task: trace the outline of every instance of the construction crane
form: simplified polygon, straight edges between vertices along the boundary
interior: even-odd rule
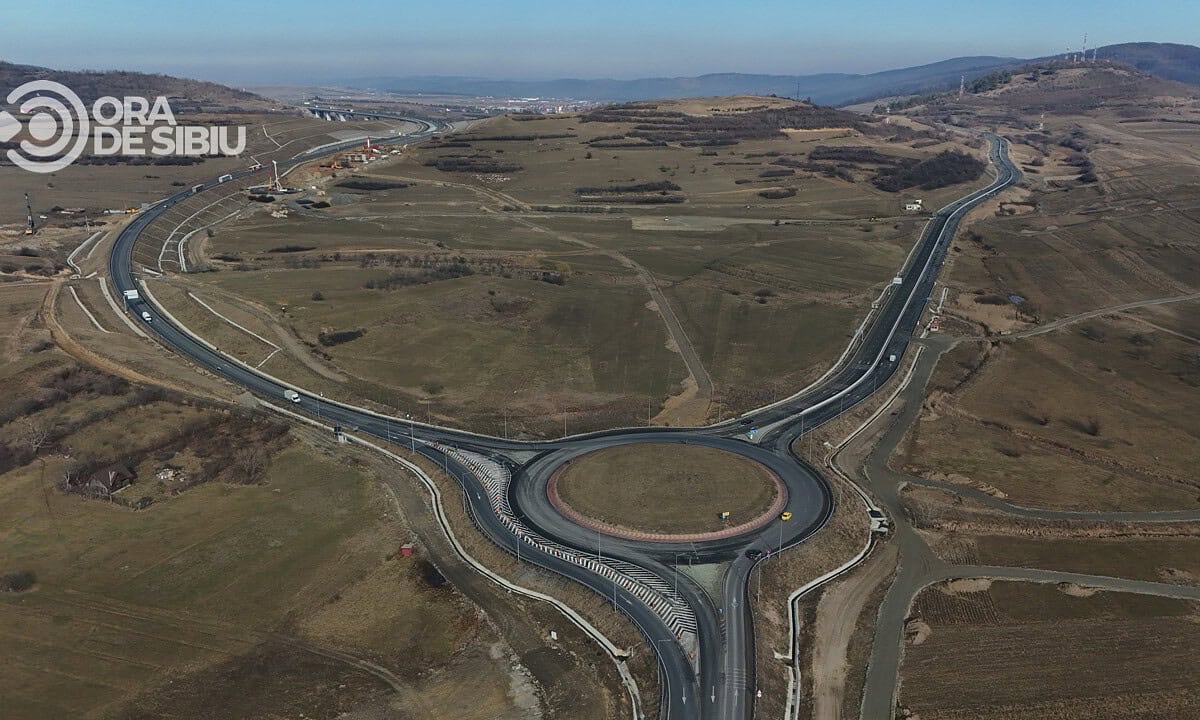
[[[24,232],[24,235],[33,235],[36,231],[35,223],[30,200],[28,192],[24,196],[27,208],[27,226]]]

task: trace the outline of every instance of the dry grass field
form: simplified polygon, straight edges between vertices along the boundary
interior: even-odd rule
[[[865,125],[853,116],[759,97],[658,104],[617,113],[492,119],[361,167],[333,169],[320,162],[294,174],[295,182],[320,188],[285,202],[222,205],[238,217],[189,241],[190,266],[217,269],[187,279],[252,302],[310,352],[295,365],[324,365],[324,387],[336,396],[364,395],[398,410],[488,432],[503,432],[506,411],[511,433],[534,436],[583,430],[644,422],[647,397],[657,424],[688,424],[719,418],[771,400],[820,373],[904,257],[920,231],[921,221],[899,211],[909,192],[883,192],[870,181],[890,165],[927,158],[947,149],[966,149],[933,132]],[[738,125],[769,105],[819,125],[759,138]],[[685,139],[657,140],[676,130],[639,131],[646,113],[686,125]],[[139,261],[157,264],[156,243],[179,236],[168,223],[154,230]],[[918,193],[931,208],[961,193],[970,182]],[[731,144],[709,140],[705,123],[726,123]],[[362,329],[363,335],[333,346],[321,337]]]
[[[974,217],[955,243],[945,280],[952,291],[947,324],[961,332],[993,335],[1032,330],[1041,325],[1121,304],[1185,296],[1200,291],[1200,220],[1194,198],[1200,183],[1200,127],[1187,122],[1200,111],[1194,88],[1151,82],[1130,84],[1128,73],[1099,68],[1032,83],[1022,75],[1010,87],[970,101],[965,111],[1008,127],[1026,174],[1025,187]],[[904,459],[908,470],[972,485],[1024,505],[1096,510],[1173,509],[1200,506],[1200,484],[1195,477],[1200,420],[1194,400],[1200,383],[1200,335],[1195,321],[1197,300],[1084,318],[1045,334],[984,345],[967,342],[943,358],[929,406],[910,439]],[[1084,96],[1067,89],[1094,86],[1104,107],[1075,107]],[[1027,113],[1032,106],[1046,108],[1045,130],[1039,132]]]
[[[935,586],[923,591],[914,604],[912,615],[926,626],[909,636],[902,670],[901,707],[924,719],[993,718],[1007,720],[1042,718],[1175,718],[1193,716],[1200,708],[1200,696],[1191,680],[1200,670],[1194,649],[1200,640],[1199,610],[1193,602],[1117,593],[1066,592],[1053,586],[1005,582],[961,583]]]
[[[904,461],[908,471],[986,488],[1016,504],[1091,510],[1171,509],[1200,506],[1200,488],[1193,470],[1200,457],[1200,415],[1193,399],[1200,384],[1197,345],[1123,318],[1091,320],[1044,335],[1001,343],[981,354],[977,343],[966,343],[941,360],[945,375],[934,379],[932,404],[908,439]]]
[[[413,537],[384,494],[375,467],[339,456],[331,441],[225,406],[130,383],[76,362],[48,342],[44,319],[37,314],[49,283],[0,285],[0,381],[7,388],[0,415],[0,576],[28,574],[32,587],[0,594],[0,650],[10,665],[0,682],[5,718],[43,720],[65,717],[162,718],[264,718],[332,715],[377,706],[404,706],[449,696],[468,679],[475,691],[470,705],[449,703],[459,717],[521,718],[534,691],[516,680],[504,643],[475,607],[451,586],[430,583],[423,555],[403,559],[396,548]],[[93,467],[125,462],[137,475],[131,486],[99,499],[61,489],[60,481],[84,462]],[[65,316],[59,320],[72,326],[88,321]]]
[[[559,476],[557,487],[559,495],[567,505],[588,517],[638,531],[664,533],[690,533],[714,531],[753,520],[769,508],[776,497],[775,482],[764,468],[740,456],[713,448],[676,444],[633,444],[591,452],[575,460]],[[718,519],[721,512],[730,512],[728,520]],[[653,483],[646,480],[653,473]]]
[[[1155,537],[1140,537],[1132,533],[1127,537],[1095,538],[1081,537],[1056,539],[1052,542],[1040,541],[1034,538],[982,535],[972,541],[974,557],[982,564],[999,564],[1043,568],[1071,572],[1122,577],[1134,579],[1195,585],[1200,582],[1200,539],[1194,533],[1175,536]]]

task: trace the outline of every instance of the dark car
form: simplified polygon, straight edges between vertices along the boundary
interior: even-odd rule
[[[750,559],[756,561],[762,558],[764,554],[763,551],[756,548],[752,548],[745,551],[745,556]]]

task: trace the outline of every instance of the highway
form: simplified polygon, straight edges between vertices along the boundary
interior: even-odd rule
[[[725,422],[702,428],[625,428],[536,442],[502,439],[386,415],[320,397],[265,374],[226,355],[175,322],[147,293],[132,259],[136,239],[157,216],[194,193],[180,192],[143,211],[115,238],[109,259],[109,276],[117,291],[139,290],[141,297],[126,304],[134,319],[165,346],[212,373],[263,398],[279,403],[289,388],[302,394],[295,408],[350,431],[407,445],[443,468],[461,484],[475,525],[497,545],[529,561],[575,580],[608,599],[637,625],[658,658],[662,681],[661,717],[748,720],[753,711],[754,643],[747,580],[754,563],[746,550],[778,550],[800,543],[821,528],[833,512],[832,495],[821,474],[791,452],[795,439],[853,407],[887,381],[896,369],[919,322],[958,222],[969,210],[1020,179],[1008,158],[1006,140],[989,134],[994,181],[939,210],[928,223],[896,285],[892,286],[866,330],[855,337],[843,363],[819,384],[794,397]],[[770,467],[785,481],[792,521],[778,521],[737,538],[703,543],[640,543],[606,536],[598,549],[595,533],[570,523],[551,508],[543,488],[551,473],[565,462],[589,450],[637,442],[675,442],[697,444],[733,451]],[[704,562],[728,562],[721,597],[714,599],[673,567],[682,552]],[[656,611],[645,599],[671,583],[670,612],[679,612],[697,639],[694,659],[660,606]],[[484,458],[510,477],[498,502],[494,482],[471,467],[470,457]],[[357,139],[299,154],[280,166],[280,171],[358,143]],[[640,587],[631,584],[639,572],[590,571],[591,555],[613,564],[627,563],[643,573]],[[404,137],[381,139],[379,144],[404,144],[423,140],[439,130],[431,123],[424,123],[424,129]],[[140,321],[142,310],[153,315],[150,323]],[[214,181],[205,183],[200,193],[219,184]]]

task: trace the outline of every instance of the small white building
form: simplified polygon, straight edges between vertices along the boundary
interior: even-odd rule
[[[922,199],[916,199],[914,200],[910,200],[905,202],[903,207],[905,212],[921,212],[923,209]]]

